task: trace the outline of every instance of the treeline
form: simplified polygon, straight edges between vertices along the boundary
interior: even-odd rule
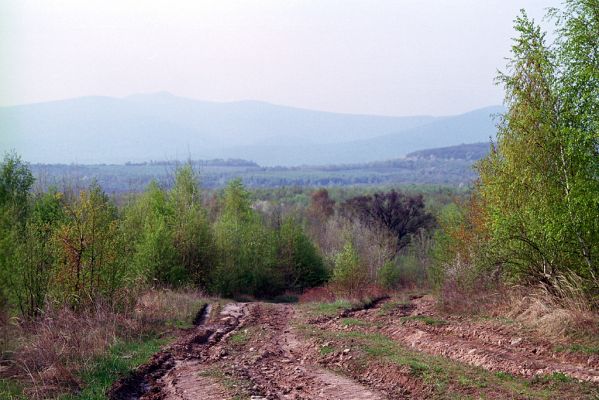
[[[238,296],[273,297],[289,291],[296,293],[329,282],[340,291],[356,293],[370,284],[399,285],[401,278],[399,272],[410,261],[414,279],[426,279],[419,271],[428,252],[428,240],[434,221],[421,196],[392,191],[353,197],[341,203],[335,202],[324,189],[312,193],[309,207],[288,206],[278,201],[255,201],[240,180],[232,180],[222,192],[201,192],[198,175],[190,165],[181,166],[174,173],[173,185],[167,189],[152,181],[143,193],[121,198],[119,206],[95,182],[84,190],[32,190],[34,179],[29,166],[14,154],[7,154],[0,166],[0,228],[2,235],[0,246],[0,300],[5,306],[19,311],[22,315],[35,316],[49,303],[81,310],[99,300],[116,306],[133,301],[142,289],[151,286],[193,286],[221,296]]]
[[[574,301],[576,310],[599,309],[599,1],[567,0],[563,10],[551,10],[550,15],[558,23],[553,43],[547,43],[545,33],[524,13],[515,20],[515,28],[519,35],[514,41],[507,71],[499,75],[498,82],[505,87],[507,111],[499,124],[498,139],[490,154],[476,165],[480,178],[470,199],[446,211],[440,220],[443,229],[438,238],[440,245],[438,257],[437,280],[441,295],[457,291],[455,298],[469,297],[474,293],[490,293],[502,285],[518,284],[530,288],[540,288],[561,304]]]
[[[239,177],[248,188],[276,188],[284,186],[321,187],[344,186],[421,185],[469,186],[475,179],[476,175],[472,169],[473,159],[399,159],[395,160],[364,164],[312,167],[308,166],[296,167],[260,167],[244,161],[228,161],[221,165],[218,161],[202,163],[194,161],[193,166],[201,170],[203,187],[207,189],[223,188],[231,180]],[[82,165],[32,164],[31,169],[43,188],[71,186],[87,187],[94,178],[107,193],[118,193],[141,192],[153,179],[165,185],[171,185],[170,175],[182,163],[171,162],[156,162],[121,165]]]

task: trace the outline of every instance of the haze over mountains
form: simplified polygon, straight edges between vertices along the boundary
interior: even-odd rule
[[[164,93],[155,93],[118,98],[104,97],[89,97],[0,108],[0,151],[14,149],[27,161],[39,163],[121,163],[153,160],[186,159],[240,158],[254,161],[263,166],[321,165],[366,162],[398,158],[417,150],[475,142],[488,142],[490,137],[495,137],[495,122],[491,115],[503,111],[501,106],[489,107],[450,117],[415,116],[411,117],[397,117],[332,113],[281,106],[255,101],[246,101],[222,103],[193,100]]]

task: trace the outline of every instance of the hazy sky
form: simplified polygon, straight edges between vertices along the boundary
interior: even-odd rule
[[[199,0],[100,0],[0,0],[0,106],[90,95],[126,96],[133,93],[163,91],[197,99],[221,101],[255,99],[275,103],[331,111],[399,115],[422,114],[452,114],[502,102],[502,90],[492,84],[497,68],[504,66],[513,34],[512,23],[520,8],[525,8],[532,17],[541,18],[545,8],[558,5],[558,0],[266,0],[259,1]]]

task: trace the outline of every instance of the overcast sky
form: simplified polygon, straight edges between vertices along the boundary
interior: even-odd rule
[[[91,95],[124,96],[135,93],[163,91],[196,99],[223,101],[253,99],[280,104],[330,111],[398,115],[428,114],[437,115],[453,114],[502,102],[502,89],[492,85],[496,70],[504,65],[513,33],[512,22],[520,8],[525,8],[532,17],[541,18],[546,7],[559,5],[559,0],[264,0],[260,1],[198,0],[100,0],[0,0],[0,106]]]

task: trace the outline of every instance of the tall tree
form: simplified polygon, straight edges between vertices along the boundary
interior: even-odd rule
[[[599,62],[598,54],[599,26],[599,2],[595,0],[568,0],[564,12],[552,11],[558,18],[557,40],[551,45],[547,45],[544,32],[523,12],[515,21],[515,28],[519,35],[515,40],[507,71],[499,75],[498,80],[505,87],[507,112],[503,115],[499,127],[497,142],[489,156],[477,165],[481,177],[479,189],[489,217],[491,234],[497,259],[502,261],[508,274],[514,278],[544,282],[550,285],[567,274],[575,274],[585,279],[589,286],[597,288],[599,229]]]

